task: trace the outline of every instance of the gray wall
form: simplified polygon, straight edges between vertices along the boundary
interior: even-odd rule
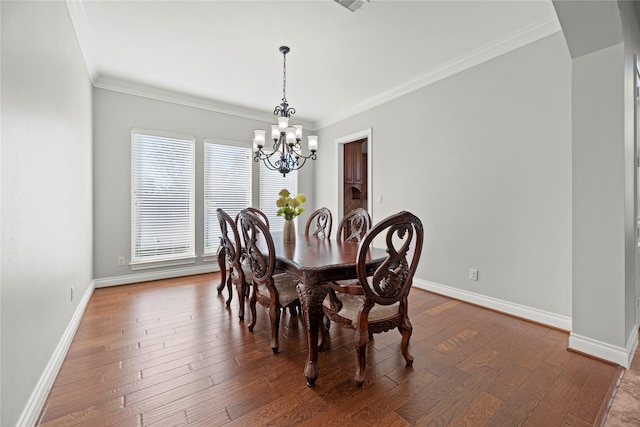
[[[571,62],[562,33],[557,33],[339,123],[320,130],[319,135],[325,143],[370,127],[373,134],[373,222],[401,210],[412,211],[421,218],[425,227],[425,246],[416,278],[570,318],[571,310]],[[334,147],[326,147],[318,161],[315,187],[316,203],[337,211],[335,192],[337,187]],[[469,281],[468,276],[470,267],[479,269],[479,281]],[[376,201],[381,194],[382,204]]]
[[[572,103],[573,267],[573,326],[569,342],[571,348],[593,354],[628,366],[638,342],[637,297],[636,281],[638,250],[636,242],[637,195],[636,136],[635,56],[640,50],[640,31],[635,3],[623,1],[565,2],[553,2],[572,56]],[[597,21],[598,39],[593,39],[594,25]]]
[[[229,115],[206,110],[103,89],[94,89],[94,96],[94,273],[97,286],[112,284],[130,283],[151,278],[168,277],[175,275],[217,270],[217,262],[203,262],[201,257],[203,250],[203,161],[204,155],[203,142],[205,137],[241,143],[251,147],[254,129],[266,129],[276,121],[266,122]],[[132,272],[128,264],[131,258],[131,231],[130,134],[133,127],[195,136],[196,140],[196,252],[198,259],[194,266],[181,268],[169,267]],[[311,208],[314,204],[312,188],[314,166],[312,161],[299,171],[299,192],[304,192],[308,197],[307,207]],[[259,163],[254,163],[253,176],[254,183],[258,183],[259,173]],[[259,186],[254,186],[254,207],[259,205]],[[126,266],[117,266],[117,256],[126,256]],[[299,217],[299,228],[305,223],[307,217],[305,213]],[[319,156],[324,150],[325,143],[320,141]]]
[[[621,99],[623,87],[623,44],[618,45],[573,59],[573,201],[574,205],[573,226],[573,272],[574,276],[573,297],[574,303],[573,318],[574,328],[572,333],[624,347],[624,311],[620,305],[623,299],[625,265],[624,244],[624,160],[622,116],[623,106]],[[603,322],[601,317],[593,316],[593,312],[608,313],[607,321]]]
[[[1,1],[1,85],[2,89],[1,206],[1,374],[1,426],[12,426],[16,424],[74,314],[82,297],[90,287],[92,277],[92,169],[91,86],[66,6],[64,2],[13,2]],[[70,297],[70,287],[75,291],[74,301]]]
[[[638,201],[640,190],[638,186],[638,167],[636,166],[637,148],[638,117],[640,113],[638,109],[638,99],[636,95],[636,88],[640,83],[640,79],[636,79],[636,65],[637,57],[640,53],[640,21],[636,2],[618,2],[620,10],[621,23],[625,40],[623,97],[624,113],[623,130],[623,143],[625,154],[624,166],[625,172],[625,269],[624,297],[625,327],[625,343],[629,353],[633,354],[635,349],[631,347],[634,342],[637,347],[638,331],[640,324],[640,283],[638,276],[640,269],[637,230],[640,208]]]

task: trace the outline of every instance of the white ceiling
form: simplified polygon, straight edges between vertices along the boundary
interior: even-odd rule
[[[202,105],[224,111],[245,111],[244,115],[267,119],[282,98],[282,56],[278,50],[282,44],[292,49],[287,56],[287,100],[297,111],[296,118],[318,128],[560,30],[554,8],[550,0],[522,1],[422,1],[372,0],[354,13],[331,0],[300,1],[96,1],[67,1],[92,80],[96,86]]]

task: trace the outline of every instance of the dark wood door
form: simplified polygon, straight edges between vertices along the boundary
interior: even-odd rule
[[[363,140],[347,143],[344,147],[344,180],[345,184],[355,185],[359,187],[363,184]]]
[[[343,191],[344,198],[343,211],[345,214],[357,208],[362,208],[366,210],[368,205],[367,172],[367,138],[348,143],[344,145],[344,173],[343,178],[344,182]]]

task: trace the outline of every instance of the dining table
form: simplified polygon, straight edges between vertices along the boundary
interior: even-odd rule
[[[321,238],[311,235],[297,234],[294,242],[284,242],[282,232],[272,232],[276,255],[276,268],[281,271],[285,271],[294,275],[299,279],[297,290],[301,303],[302,314],[305,321],[308,347],[308,355],[304,370],[308,386],[314,387],[319,374],[318,361],[318,337],[319,329],[322,325],[322,304],[329,290],[329,285],[331,281],[357,278],[356,267],[356,259],[359,247],[357,243]],[[386,249],[370,247],[367,253],[366,262],[367,275],[371,275],[382,263],[387,256]]]

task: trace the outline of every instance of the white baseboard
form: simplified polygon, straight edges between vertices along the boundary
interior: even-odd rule
[[[37,425],[38,418],[42,410],[47,397],[60,369],[69,349],[94,289],[94,281],[92,281],[89,286],[78,305],[66,329],[37,384],[28,401],[15,427],[31,427]]]
[[[481,306],[560,329],[568,331],[572,331],[572,321],[570,317],[560,315],[498,299],[443,285],[414,278],[415,287]],[[615,363],[626,368],[630,366],[635,352],[638,346],[638,326],[636,326],[628,337],[626,348],[615,346],[570,332],[569,340],[569,348],[595,357]]]
[[[418,288],[447,296],[508,314],[568,331],[572,330],[572,322],[570,317],[565,316],[529,307],[475,293],[431,282],[418,279],[414,279],[414,286]]]
[[[627,369],[630,367],[635,351],[638,345],[638,328],[635,327],[628,338],[626,348],[612,345],[586,337],[571,333],[569,339],[569,348],[587,354],[609,361],[613,362]]]
[[[120,276],[96,279],[94,280],[96,289],[97,288],[129,284],[148,281],[165,279],[191,275],[215,272],[219,271],[218,263],[211,263],[207,265],[201,265],[184,268],[177,268],[158,271],[137,273]]]
[[[139,273],[123,276],[93,280],[86,291],[46,367],[31,395],[15,427],[31,427],[37,424],[41,411],[69,349],[89,301],[95,288],[127,284],[139,282],[219,271],[218,264],[214,264],[167,270],[156,272]]]

